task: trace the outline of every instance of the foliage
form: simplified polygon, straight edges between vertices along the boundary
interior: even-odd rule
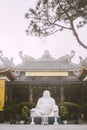
[[[4,121],[4,115],[3,111],[0,111],[0,123],[3,123]]]
[[[60,115],[63,120],[66,119],[68,119],[69,115],[69,114],[68,110],[66,106],[61,106],[60,109]]]
[[[59,104],[60,110],[60,115],[62,119],[67,119],[68,120],[73,119],[77,119],[79,117],[80,111],[80,106],[77,104],[69,102],[62,102]]]
[[[18,104],[16,103],[12,103],[6,102],[4,108],[5,120],[10,120],[11,118],[15,118],[15,119],[19,117],[23,118],[21,117],[24,116],[24,115],[25,110],[28,115],[30,114],[29,111],[29,110],[35,106],[35,103],[33,102],[23,102]],[[26,107],[25,108],[25,106],[26,106]]]
[[[29,108],[26,106],[25,105],[22,109],[22,115],[24,118],[25,120],[28,116],[29,118]]]
[[[7,101],[4,106],[4,111],[5,119],[6,121],[10,120],[10,118],[12,114],[12,103]]]
[[[22,111],[21,111],[24,106],[28,107],[30,109],[34,107],[35,105],[35,103],[33,102],[23,102],[19,104],[19,109],[18,107],[19,114],[22,114]]]
[[[87,46],[83,43],[82,42],[79,37],[77,32],[76,29],[78,29],[82,27],[87,24],[87,0],[38,0],[37,4],[36,5],[35,9],[30,8],[28,13],[25,14],[25,16],[28,20],[29,24],[28,25],[28,29],[27,27],[26,33],[29,34],[42,37],[48,36],[57,32],[57,31],[61,31],[65,29],[71,30],[73,33],[75,37],[79,44],[80,45],[86,49],[87,49]]]
[[[81,114],[85,115],[81,118],[83,118],[83,120],[87,120],[87,103],[82,103],[81,106]]]

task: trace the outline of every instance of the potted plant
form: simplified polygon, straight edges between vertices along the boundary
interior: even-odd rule
[[[60,109],[60,113],[61,119],[62,119],[64,124],[67,124],[67,122],[69,114],[68,110],[66,106],[61,106]]]
[[[29,108],[26,106],[25,105],[22,109],[22,114],[24,121],[25,125],[27,123],[27,119],[29,116]],[[23,123],[23,122],[22,121],[22,123]]]

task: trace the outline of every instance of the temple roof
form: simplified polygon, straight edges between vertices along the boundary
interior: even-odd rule
[[[29,71],[27,70],[32,71],[73,71],[77,69],[81,69],[83,64],[82,63],[84,62],[80,62],[80,64],[78,64],[72,63],[72,58],[74,57],[75,53],[74,51],[71,51],[70,54],[67,54],[58,58],[53,58],[50,54],[48,50],[44,51],[44,54],[38,59],[36,59],[30,56],[26,55],[24,55],[22,51],[19,52],[19,56],[20,56],[22,62],[20,64],[16,65],[13,62],[13,58],[9,59],[8,58],[3,56],[2,51],[0,51],[0,59],[1,63],[0,65],[0,69],[8,67],[12,68],[13,70],[26,71],[26,70]],[[85,64],[87,64],[86,61]]]
[[[66,61],[54,60],[56,61],[32,61],[28,63],[24,64],[23,64],[16,66],[16,69],[23,70],[74,70],[79,68],[79,66],[75,64],[69,63]]]
[[[24,58],[22,55],[22,58],[21,56],[22,62],[21,64],[16,66],[15,68],[21,70],[35,70],[33,71],[37,70],[35,71],[39,70],[43,70],[46,71],[44,70],[48,71],[46,70],[50,71],[48,70],[54,71],[59,70],[63,71],[61,70],[65,71],[63,70],[74,70],[79,68],[80,66],[71,62],[71,60],[74,55],[74,50],[73,52],[72,50],[70,55],[68,54],[59,58],[56,58],[56,59],[51,56],[49,52],[49,51],[46,50],[42,56],[42,57],[38,59],[30,58],[30,60],[27,56],[27,59],[24,55]]]

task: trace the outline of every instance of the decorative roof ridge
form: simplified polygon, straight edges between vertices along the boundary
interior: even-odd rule
[[[38,59],[38,61],[52,61],[56,59],[54,58],[50,55],[50,54],[48,50],[45,50],[44,53],[41,58]]]
[[[80,72],[78,76],[78,79],[83,80],[87,74],[87,68],[85,67],[83,67]]]
[[[56,69],[60,67],[60,69],[63,69],[63,66],[64,68],[65,66],[64,70],[65,68],[66,70],[68,66],[68,69],[75,67],[76,65],[76,68],[82,68],[83,66],[86,67],[87,65],[87,58],[84,59],[80,58],[80,63],[78,64],[72,63],[72,61],[71,61],[75,54],[75,51],[71,50],[70,54],[67,54],[58,58],[55,58],[51,56],[48,50],[45,50],[42,56],[41,57],[41,58],[36,59],[30,56],[26,55],[25,56],[21,50],[19,53],[19,55],[22,61],[23,62],[17,65],[16,66],[13,62],[13,58],[9,59],[6,57],[4,57],[2,52],[0,49],[0,60],[2,63],[0,65],[0,69],[9,68],[7,67],[14,68],[18,67],[23,68],[25,67],[29,68],[29,65],[32,66],[31,69],[35,67],[35,68],[39,69],[37,68],[40,67],[41,64],[41,66],[44,65],[45,69],[47,68],[45,67],[47,64],[48,69],[50,66],[52,69],[52,65],[54,67],[56,67]]]
[[[6,72],[10,70],[10,67],[6,68],[2,68],[0,71],[0,73],[2,73]]]
[[[13,73],[11,68],[9,67],[7,68],[3,68],[3,70],[0,70],[0,74],[7,73],[8,73],[8,74],[11,78],[13,81],[15,79],[15,75]]]

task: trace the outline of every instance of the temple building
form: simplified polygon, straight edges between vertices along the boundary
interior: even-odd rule
[[[53,98],[55,98],[56,102],[58,103],[62,101],[65,101],[77,103],[85,102],[87,99],[87,58],[83,59],[84,58],[80,57],[80,63],[78,64],[72,63],[72,58],[74,57],[75,53],[76,52],[72,51],[68,54],[58,58],[53,58],[50,54],[48,50],[46,50],[42,56],[41,58],[37,59],[27,55],[24,55],[22,51],[19,52],[19,56],[20,56],[22,62],[20,64],[16,65],[13,63],[13,58],[9,59],[6,57],[4,57],[2,51],[0,51],[0,111],[2,111],[4,107],[4,103],[7,101],[11,101],[15,103],[25,102],[32,101],[37,102],[38,98],[41,97],[42,93],[44,90],[48,90],[50,91]]]

